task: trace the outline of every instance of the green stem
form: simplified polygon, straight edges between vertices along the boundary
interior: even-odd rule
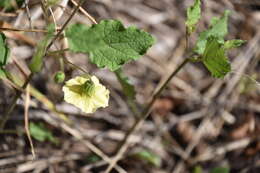
[[[130,137],[130,135],[134,133],[140,128],[144,121],[150,114],[152,107],[155,101],[160,95],[167,85],[171,80],[187,63],[191,61],[190,58],[186,58],[177,68],[177,69],[173,71],[170,75],[158,90],[156,91],[151,100],[144,109],[140,117],[131,128],[124,137],[123,141],[122,141],[117,150],[116,156],[114,158],[111,163],[107,168],[105,172],[105,173],[109,173],[113,168],[114,166],[119,160],[122,157],[126,150],[127,150]]]
[[[64,71],[64,63],[63,58],[60,57],[59,59],[60,69],[63,73]]]
[[[186,26],[185,37],[185,51],[188,52],[189,46],[189,37],[190,35],[188,31],[188,29]]]
[[[87,71],[79,66],[71,62],[65,58],[63,58],[63,60],[66,64],[70,65],[76,69],[77,69],[83,72],[84,73],[88,74],[88,71]]]
[[[135,116],[137,118],[139,118],[141,114],[141,112],[140,112],[134,99],[130,98],[128,98],[127,101],[127,103],[130,108],[132,112]]]
[[[69,51],[69,49],[62,49],[60,50],[48,52],[47,56],[48,55],[49,56],[54,56],[55,58],[59,58],[60,62],[62,61],[63,65],[63,70],[62,70],[62,66],[61,65],[61,70],[63,71],[64,71],[64,63],[65,63],[72,66],[72,67],[81,71],[84,73],[88,73],[88,72],[79,66],[73,63],[68,60],[67,59],[63,54],[65,51]],[[61,54],[62,58],[61,59],[58,55],[57,57],[57,54]]]
[[[51,55],[61,54],[67,51],[69,51],[69,48],[65,48],[67,49],[55,50],[57,51],[51,51],[47,52],[47,56],[53,56]]]
[[[134,93],[128,93],[132,91],[129,91],[128,91],[127,87],[131,87],[131,83],[127,84],[129,82],[124,80],[128,80],[129,79],[125,76],[124,75],[122,70],[121,68],[115,71],[114,72],[117,78],[117,79],[121,85],[121,86],[123,90],[124,95],[126,96],[127,100],[126,102],[133,114],[134,114],[135,118],[141,117],[140,116],[141,113],[137,107],[137,105],[135,101],[135,95],[135,91],[133,91]],[[134,90],[134,86],[133,89]]]

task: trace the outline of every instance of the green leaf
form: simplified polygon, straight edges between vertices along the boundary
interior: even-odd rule
[[[52,143],[58,144],[59,142],[53,135],[51,131],[45,127],[43,123],[38,123],[38,124],[31,122],[30,122],[29,126],[29,130],[32,137],[41,142],[47,141],[54,142]]]
[[[218,38],[218,42],[220,43],[224,43],[224,38],[228,32],[228,17],[230,13],[230,11],[226,10],[221,18],[212,18],[210,28],[202,32],[199,34],[199,38],[196,43],[195,49],[194,51],[199,54],[203,54],[204,51],[206,46],[207,40],[208,38],[213,36],[214,37]]]
[[[43,57],[45,56],[46,50],[47,47],[49,42],[53,36],[54,29],[54,25],[49,25],[48,28],[48,32],[42,41],[39,41],[38,45],[37,46],[36,51],[32,59],[30,64],[29,65],[30,70],[35,73],[39,72],[41,70],[43,62]]]
[[[10,51],[6,43],[6,38],[4,34],[2,33],[0,33],[0,67],[2,67],[6,65],[7,64],[10,53]]]
[[[229,40],[224,43],[224,49],[226,49],[226,50],[234,48],[239,47],[246,42],[245,40],[235,39],[233,40]]]
[[[202,60],[204,64],[211,73],[211,74],[213,77],[222,78],[229,72],[231,71],[231,66],[225,54],[225,49],[221,46],[223,45],[218,42],[218,38],[214,37],[211,37],[207,39],[206,47],[204,52],[202,56]]]
[[[209,172],[212,173],[229,173],[229,168],[219,167],[213,169]]]
[[[101,68],[106,67],[113,71],[117,69],[122,65],[131,60],[136,60],[142,55],[146,53],[147,49],[153,45],[154,41],[153,37],[149,34],[134,27],[125,28],[120,21],[114,20],[102,20],[99,24],[95,24],[90,27],[82,24],[75,24],[66,29],[66,36],[68,39],[70,51],[71,50],[75,52],[88,53],[90,57],[91,62],[95,64]]]
[[[200,4],[201,4],[200,0],[195,0],[194,4],[191,7],[187,8],[187,12],[186,10],[187,15],[187,19],[185,23],[188,29],[188,32],[189,34],[195,31],[196,27],[196,25],[198,22],[201,16],[201,11]]]
[[[124,74],[121,68],[120,68],[116,70],[115,73],[122,87],[123,91],[124,94],[128,97],[133,100],[134,98],[135,100],[135,89],[133,85],[131,83],[128,77],[124,75]]]
[[[146,161],[150,164],[151,164],[156,167],[160,167],[161,163],[161,158],[157,155],[149,151],[145,150],[138,152],[132,155],[135,157],[141,160],[145,160]]]
[[[196,166],[193,171],[193,173],[203,173],[201,166]]]

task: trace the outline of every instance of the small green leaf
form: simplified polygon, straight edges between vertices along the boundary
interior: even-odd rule
[[[193,171],[193,173],[203,173],[201,166],[196,166]]]
[[[54,81],[57,83],[61,83],[65,80],[65,76],[64,72],[60,71],[56,72],[56,73],[54,77]]]
[[[42,67],[43,62],[43,58],[46,52],[46,49],[50,40],[53,36],[54,29],[54,25],[50,25],[49,27],[48,25],[48,32],[44,39],[38,43],[35,54],[34,55],[32,59],[30,64],[29,65],[30,70],[35,73],[40,72],[40,71]]]
[[[145,150],[138,152],[132,155],[135,157],[141,160],[144,160],[156,167],[160,167],[161,163],[161,158],[157,155],[149,151]]]
[[[47,141],[47,140],[56,144],[60,143],[59,142],[53,135],[51,131],[45,127],[43,123],[38,123],[38,124],[31,122],[30,122],[29,126],[29,130],[32,137],[41,142]]]
[[[234,48],[239,47],[246,42],[245,40],[235,39],[233,40],[229,40],[224,43],[224,49],[226,49],[226,50]]]
[[[2,33],[0,33],[0,67],[2,67],[6,65],[7,64],[10,53],[10,51],[6,43],[6,38],[4,34]]]
[[[75,52],[88,53],[90,57],[91,62],[95,64],[101,68],[106,67],[113,71],[117,69],[122,65],[131,60],[136,60],[142,55],[146,53],[147,49],[153,45],[154,41],[153,37],[149,34],[134,27],[125,28],[120,21],[114,20],[102,20],[99,24],[95,24],[90,27],[82,24],[75,24],[66,29],[66,36],[68,39],[70,51],[71,50]]]
[[[202,60],[204,64],[211,73],[213,77],[222,78],[229,72],[231,71],[231,66],[225,54],[225,51],[221,44],[218,42],[218,38],[214,37],[211,37],[207,39],[206,47],[204,52],[202,56]]]
[[[189,34],[195,31],[196,27],[196,25],[198,22],[201,16],[201,11],[200,4],[201,4],[200,0],[195,0],[194,4],[191,7],[187,8],[187,12],[186,10],[187,15],[187,19],[185,23],[188,29],[188,32]]]
[[[206,46],[207,40],[208,38],[213,36],[214,37],[218,38],[218,42],[220,43],[224,43],[224,38],[228,32],[228,17],[230,13],[230,11],[226,10],[221,18],[212,18],[210,28],[200,33],[199,38],[196,43],[195,49],[194,51],[199,54],[203,54],[204,51]]]
[[[133,100],[134,98],[135,100],[135,89],[133,85],[131,83],[128,77],[124,75],[124,74],[121,68],[120,68],[116,70],[115,73],[122,87],[123,91],[124,94],[128,97]]]
[[[229,173],[229,168],[219,167],[213,169],[209,172],[212,173]]]

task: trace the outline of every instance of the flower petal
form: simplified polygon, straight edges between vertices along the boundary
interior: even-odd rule
[[[96,111],[99,107],[106,107],[108,106],[109,96],[109,90],[108,90],[101,84],[100,84],[98,79],[94,76],[87,77],[83,76],[78,76],[67,81],[63,87],[62,89],[64,93],[64,100],[69,103],[74,105],[82,110],[83,112],[88,113],[92,113]],[[91,79],[94,84],[94,92],[89,95],[88,93],[84,93],[84,90],[80,90],[79,88],[84,85],[85,82]],[[77,89],[75,89],[75,86],[77,86]]]

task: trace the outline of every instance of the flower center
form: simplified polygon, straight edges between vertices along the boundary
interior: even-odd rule
[[[94,92],[95,86],[92,80],[90,79],[91,80],[87,80],[82,86],[82,92],[88,96],[91,96]]]

